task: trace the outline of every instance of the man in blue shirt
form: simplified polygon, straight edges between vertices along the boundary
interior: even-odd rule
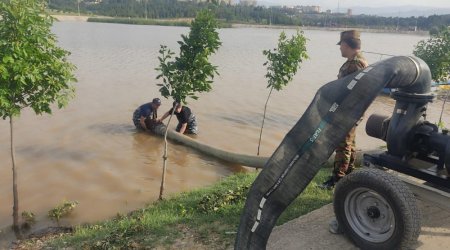
[[[161,100],[159,98],[155,98],[150,102],[142,105],[134,111],[132,120],[137,129],[141,129],[147,131],[152,130],[151,126],[158,122],[157,115],[157,110],[161,104]]]

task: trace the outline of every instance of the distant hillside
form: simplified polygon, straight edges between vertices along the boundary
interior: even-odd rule
[[[421,6],[405,5],[407,6],[383,7],[374,7],[354,6],[350,7],[346,6],[341,6],[339,12],[346,13],[348,8],[352,9],[354,15],[366,14],[367,15],[374,15],[386,17],[403,17],[420,16],[441,15],[450,14],[450,8],[441,8]],[[267,7],[280,5],[279,2],[272,0],[268,0],[264,1],[257,1],[258,5],[267,6]],[[338,12],[337,8],[333,8],[331,11],[335,13]],[[322,11],[326,11],[327,7],[322,6]],[[297,5],[301,5],[300,1]]]
[[[376,8],[372,8],[356,6],[355,7],[351,7],[353,14],[358,15],[358,14],[375,15],[389,17],[401,17],[422,16],[439,15],[450,14],[450,8],[439,8],[431,7],[409,6],[388,7]]]
[[[344,14],[300,14],[297,9],[287,8],[268,8],[261,6],[253,6],[231,5],[201,2],[202,3],[190,2],[180,2],[176,0],[147,0],[143,1],[127,0],[103,0],[100,2],[93,3],[86,0],[80,1],[79,10],[72,0],[51,0],[49,3],[49,8],[54,11],[59,11],[76,13],[77,12],[96,15],[130,19],[134,18],[149,19],[183,19],[195,17],[197,11],[201,9],[208,8],[212,10],[216,17],[225,23],[237,23],[271,25],[297,25],[338,28],[345,27],[356,27],[389,30],[412,31],[419,30],[423,31],[436,30],[443,26],[450,26],[450,14],[416,18],[410,14],[406,17],[397,18],[397,17],[376,16],[382,14],[382,11],[393,11],[393,8],[368,8],[364,9],[357,7],[354,8],[354,15],[349,17]],[[397,15],[409,11],[411,7],[400,7]],[[423,7],[418,15],[426,15],[432,10]],[[359,15],[359,13],[364,13],[367,15]],[[346,9],[341,8],[342,12]],[[446,11],[442,9],[438,11]]]

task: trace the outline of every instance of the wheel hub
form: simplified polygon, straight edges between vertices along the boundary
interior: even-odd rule
[[[381,213],[380,214],[380,210],[377,207],[373,206],[372,206],[367,209],[367,214],[369,218],[373,219],[377,219],[379,218]]]
[[[349,193],[344,202],[345,206],[345,213],[350,227],[362,238],[370,242],[378,243],[387,241],[393,234],[395,229],[395,215],[390,205],[383,196],[371,189],[361,187],[353,190]]]

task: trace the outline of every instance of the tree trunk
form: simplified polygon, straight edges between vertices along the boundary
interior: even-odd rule
[[[442,118],[445,105],[446,102],[450,92],[450,90],[447,90],[447,92],[443,102],[441,111],[439,119],[438,126],[442,126]]]
[[[15,157],[14,140],[14,136],[13,129],[14,121],[12,116],[10,116],[10,131],[11,139],[10,143],[11,147],[12,170],[13,174],[13,228],[15,232],[19,232],[19,217],[18,213],[19,209],[18,202],[17,181],[17,176],[15,164]]]
[[[170,122],[172,118],[176,107],[174,106],[172,110],[172,112],[167,123],[166,128],[164,135],[164,146],[163,165],[163,169],[161,183],[160,189],[159,200],[161,200],[163,199],[163,195],[165,183],[166,168],[168,156],[167,147],[168,147],[167,138],[168,131]]]
[[[262,135],[264,125],[266,114],[266,113],[268,102],[270,98],[271,94],[273,90],[273,87],[271,87],[270,91],[268,96],[264,107],[264,111],[262,123],[260,133],[258,145],[257,153],[258,157],[260,153],[260,147]]]

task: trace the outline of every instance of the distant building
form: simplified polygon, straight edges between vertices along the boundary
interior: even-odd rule
[[[352,9],[348,9],[347,12],[347,16],[352,16]]]
[[[286,6],[278,5],[274,5],[269,8],[279,9],[281,9]]]
[[[246,6],[256,6],[257,2],[256,0],[240,0],[240,4]]]
[[[179,2],[191,2],[195,3],[208,2],[214,2],[211,0],[176,0]],[[237,0],[217,0],[221,3],[223,3],[231,5],[235,5]]]
[[[321,7],[319,6],[295,6],[294,9],[295,9],[301,13],[310,14],[316,14],[321,13]]]
[[[222,0],[219,2],[224,3],[230,5],[235,5],[235,0]]]
[[[79,1],[85,3],[86,5],[90,5],[99,4],[103,1],[101,0],[86,0],[82,1]]]
[[[197,3],[204,2],[208,2],[208,0],[176,0],[179,2],[192,2]]]

